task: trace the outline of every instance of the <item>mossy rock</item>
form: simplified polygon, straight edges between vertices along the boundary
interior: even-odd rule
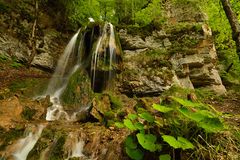
[[[91,103],[93,95],[93,92],[91,88],[91,84],[90,80],[88,76],[83,70],[80,69],[76,71],[70,78],[67,86],[61,97],[61,99],[64,105],[64,108],[67,110],[71,110],[78,109],[83,106],[87,106]]]
[[[8,131],[7,131],[3,128],[0,127],[0,151],[6,150],[5,149],[6,147],[14,141],[18,139],[22,136],[23,136],[25,129],[23,126],[19,125],[20,126],[15,127],[17,128],[11,129]]]
[[[38,112],[36,110],[26,106],[25,108],[24,106],[23,112],[21,114],[22,117],[27,120],[32,120],[34,115]]]

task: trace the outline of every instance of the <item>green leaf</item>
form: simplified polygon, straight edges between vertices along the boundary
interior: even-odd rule
[[[201,114],[202,113],[196,112],[190,111],[190,110],[184,107],[182,107],[177,110],[184,115],[186,117],[197,122],[199,122],[205,118],[206,118],[206,116]]]
[[[165,155],[160,155],[159,158],[159,160],[171,160],[171,156],[168,154],[163,154]]]
[[[132,131],[135,131],[136,129],[134,125],[131,120],[127,119],[124,119],[124,125],[129,129]]]
[[[157,138],[156,136],[152,134],[147,134],[139,133],[138,132],[137,137],[139,143],[143,148],[152,152],[156,151],[157,149],[155,142],[156,142]]]
[[[135,114],[128,114],[128,118],[131,120],[134,120],[138,118],[139,117]]]
[[[150,113],[146,112],[139,114],[139,118],[140,117],[145,120],[151,123],[153,123],[155,119]]]
[[[189,149],[194,149],[194,145],[189,141],[186,139],[182,137],[179,137],[177,138],[179,143],[181,144],[181,148],[184,150]]]
[[[163,135],[162,138],[164,139],[162,140],[166,142],[175,149],[180,148],[181,144],[175,139],[175,137],[167,135]]]
[[[131,149],[127,147],[125,148],[126,150],[126,152],[129,157],[134,160],[142,160],[144,155],[144,154],[141,150],[137,148],[138,149]]]
[[[205,129],[206,132],[212,133],[216,133],[224,130],[224,126],[222,122],[221,122],[219,118],[207,118],[203,119],[203,120],[199,122],[199,126],[204,129]]]
[[[125,143],[126,147],[130,148],[131,149],[136,149],[137,147],[137,142],[135,141],[133,136],[129,136],[125,139]]]
[[[200,103],[195,103],[188,100],[183,99],[175,97],[172,97],[173,100],[186,107],[201,107],[204,105]]]
[[[115,126],[119,128],[124,128],[125,126],[123,123],[119,122],[115,122]]]
[[[173,108],[171,108],[157,104],[153,104],[153,108],[163,113],[165,113],[169,112],[173,110]]]
[[[136,123],[135,124],[135,128],[137,128],[139,130],[144,130],[144,125],[142,123],[138,122]]]

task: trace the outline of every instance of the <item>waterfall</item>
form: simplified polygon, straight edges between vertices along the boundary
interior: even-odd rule
[[[49,83],[46,93],[46,95],[48,94],[53,97],[59,98],[59,97],[64,89],[66,85],[66,81],[70,75],[70,74],[65,73],[67,72],[67,64],[68,66],[70,56],[72,52],[74,52],[77,39],[77,38],[79,34],[80,30],[78,30],[78,31],[71,39],[65,49],[63,54],[58,61],[58,63],[55,71]]]
[[[74,113],[70,115],[65,111],[61,102],[61,96],[66,96],[65,92],[67,88],[69,80],[74,73],[80,69],[87,71],[89,75],[88,76],[91,82],[91,86],[93,91],[100,92],[107,87],[113,77],[115,69],[116,63],[116,53],[117,47],[115,38],[114,28],[111,23],[105,23],[103,26],[97,25],[92,28],[87,28],[80,30],[72,37],[67,46],[63,54],[60,58],[57,65],[56,69],[50,81],[45,95],[50,95],[50,100],[53,105],[47,109],[46,120],[49,121],[59,120],[61,118],[70,121],[76,121],[76,115],[84,110],[86,110],[91,106],[88,104],[84,104],[84,109],[81,108],[80,100],[76,103],[78,103],[80,108],[74,109]],[[75,91],[71,91],[66,95],[70,95],[70,93]]]
[[[106,88],[109,84],[114,75],[114,64],[115,66],[117,62],[116,59],[116,49],[117,47],[115,38],[116,39],[113,25],[110,23],[105,23],[104,28],[103,26],[102,32],[99,38],[98,39],[96,47],[93,53],[91,64],[91,72],[92,88],[96,91],[97,91],[96,86],[97,88],[99,84],[97,82],[96,77],[98,73],[98,76],[102,77],[101,81],[103,86],[102,88]],[[101,74],[96,72],[101,71]]]
[[[93,53],[91,65],[91,71],[92,83],[92,87],[94,90],[96,83],[95,85],[96,79],[96,73],[98,62],[99,64],[100,53],[99,51],[102,46],[100,45],[102,45],[102,41],[104,37],[105,35],[106,37],[106,32],[107,24],[105,24],[102,32],[103,32],[101,36],[99,38],[97,42],[97,44],[94,52]]]
[[[14,159],[17,160],[26,160],[29,153],[33,148],[40,137],[42,132],[45,127],[45,125],[39,125],[36,130],[35,133],[31,132],[28,135],[28,136],[22,139],[20,139],[16,145],[16,147],[18,150],[14,153],[13,154]]]
[[[67,83],[71,75],[77,71],[81,64],[80,59],[80,52],[76,52],[78,53],[77,58],[78,58],[76,64],[70,64],[69,61],[71,55],[75,53],[77,39],[80,32],[80,28],[77,33],[73,36],[66,47],[64,51],[64,53],[60,58],[57,65],[56,69],[50,81],[45,95],[50,95],[50,101],[51,101],[53,105],[47,109],[46,119],[47,121],[51,121],[58,120],[58,119],[63,116],[66,120],[72,121],[74,117],[73,116],[69,116],[67,112],[64,111],[63,107],[60,102],[60,97],[67,85]],[[81,39],[79,47],[84,44],[83,43]],[[69,67],[72,66],[72,68]]]

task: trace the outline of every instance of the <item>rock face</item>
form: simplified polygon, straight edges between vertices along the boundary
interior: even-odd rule
[[[121,76],[120,91],[130,95],[158,95],[165,90],[169,89],[172,85],[176,84],[182,87],[194,89],[195,88],[205,88],[214,91],[219,94],[224,94],[226,90],[222,83],[222,82],[216,67],[217,56],[215,46],[212,40],[212,33],[208,25],[203,22],[205,17],[198,9],[196,5],[194,9],[183,5],[179,6],[176,4],[167,4],[168,18],[168,25],[164,25],[160,31],[153,31],[151,35],[146,35],[144,38],[137,35],[129,34],[127,29],[121,29],[119,33],[124,53],[124,70]]]
[[[18,1],[14,3],[5,1],[2,5],[7,5],[2,7],[10,8],[3,12],[1,11],[0,18],[0,54],[4,54],[11,58],[15,61],[19,61],[24,63],[29,62],[32,52],[31,46],[29,44],[30,39],[32,32],[32,28],[34,19],[35,18],[31,16],[34,15],[34,8],[31,1],[28,0],[24,1]],[[49,16],[41,10],[43,6],[39,6],[39,24],[36,29],[36,55],[31,64],[33,66],[38,68],[52,71],[57,61],[54,57],[58,57],[63,51],[67,41],[63,40],[65,38],[58,32],[52,28],[51,20]],[[45,18],[48,22],[43,22]]]

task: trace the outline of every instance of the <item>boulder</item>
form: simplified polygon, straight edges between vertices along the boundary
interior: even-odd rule
[[[53,70],[54,68],[54,61],[52,56],[48,53],[42,53],[40,54],[35,56],[31,64],[33,66],[43,68],[49,70]]]
[[[13,128],[15,127],[15,123],[12,122],[20,122],[21,120],[21,114],[23,110],[23,106],[20,103],[19,99],[15,96],[11,98],[8,98],[10,99],[0,101],[0,119],[1,119],[0,123],[0,127],[6,128],[8,130],[9,128]]]

